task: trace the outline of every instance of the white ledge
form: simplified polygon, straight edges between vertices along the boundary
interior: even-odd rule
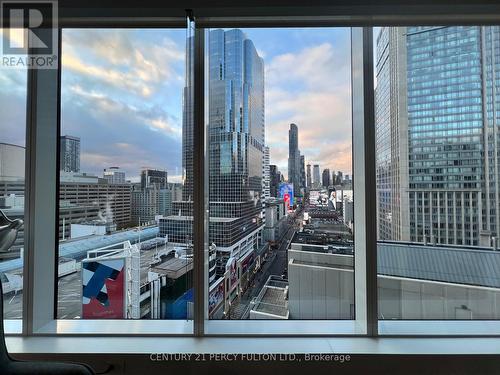
[[[448,354],[466,355],[475,354],[500,354],[500,338],[368,338],[364,337],[324,338],[255,338],[251,337],[239,338],[222,338],[208,337],[204,338],[182,337],[28,337],[13,337],[6,337],[9,353],[23,353],[72,354],[76,353],[89,354],[139,354],[166,353],[172,354],[183,353],[273,354],[327,353],[348,354]]]

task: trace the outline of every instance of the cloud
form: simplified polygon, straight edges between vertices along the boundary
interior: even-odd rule
[[[65,30],[63,34],[63,49],[62,60],[63,68],[93,81],[97,81],[127,91],[131,94],[149,98],[163,86],[173,83],[178,86],[183,84],[183,75],[184,47],[179,45],[161,32],[152,33],[148,30],[144,30],[139,34],[134,30]]]
[[[278,55],[272,58],[266,69],[266,141],[270,147],[271,163],[277,164],[286,177],[288,165],[288,131],[290,123],[296,123],[299,129],[299,148],[307,163],[320,164],[321,169],[341,170],[345,173],[352,174],[352,148],[351,144],[352,136],[351,105],[350,62],[350,50],[340,43],[337,45],[324,42],[313,45],[309,45],[297,51]]]
[[[182,172],[181,155],[182,128],[181,124],[185,34],[182,30],[137,30],[133,29],[115,30],[100,30],[77,29],[63,31],[62,80],[62,133],[81,137],[81,165],[82,171],[101,175],[104,168],[111,166],[121,167],[132,180],[137,180],[141,169],[145,167],[167,170],[173,179]]]

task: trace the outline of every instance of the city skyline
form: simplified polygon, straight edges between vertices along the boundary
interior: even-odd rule
[[[168,170],[171,182],[181,182],[182,89],[184,81],[185,30],[63,30],[62,119],[62,133],[82,138],[81,171],[99,175],[104,167],[119,166],[133,182],[138,180],[140,170],[144,167]],[[243,29],[253,41],[260,55],[264,58],[266,67],[266,140],[270,148],[270,161],[287,175],[287,129],[292,121],[302,128],[300,143],[307,162],[318,163],[336,170],[341,169],[349,173],[351,169],[351,152],[350,133],[341,130],[351,127],[350,110],[350,36],[348,28],[316,29]],[[8,118],[2,124],[16,123],[17,132],[9,131],[5,142],[24,145],[25,97],[25,71],[0,71],[0,109]],[[111,47],[116,52],[112,55],[108,54]],[[127,52],[132,49],[136,51],[132,56]]]

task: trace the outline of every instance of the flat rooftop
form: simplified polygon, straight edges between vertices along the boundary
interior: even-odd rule
[[[288,319],[289,312],[288,309],[288,302],[287,297],[288,283],[282,280],[278,280],[277,277],[270,276],[268,280],[255,300],[252,310],[255,313],[265,315],[271,320],[274,316],[279,319]]]

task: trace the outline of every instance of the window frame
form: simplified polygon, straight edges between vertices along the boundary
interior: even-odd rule
[[[25,234],[27,246],[24,263],[23,320],[5,320],[6,334],[21,334],[25,336],[52,335],[188,336],[268,335],[272,336],[287,335],[307,336],[315,334],[311,325],[309,332],[255,332],[239,329],[251,321],[220,322],[229,325],[216,328],[219,322],[207,320],[205,263],[207,259],[206,225],[207,199],[203,199],[195,208],[198,218],[194,226],[195,270],[195,313],[192,327],[173,327],[174,321],[153,320],[127,321],[61,320],[55,319],[57,300],[56,272],[57,252],[53,234],[57,233],[58,163],[60,116],[60,67],[54,71],[30,71],[28,77],[26,187],[26,213]],[[370,165],[369,155],[374,155],[375,137],[370,138],[369,119],[374,120],[373,56],[372,27],[380,25],[390,26],[439,23],[445,25],[478,23],[483,24],[500,24],[500,13],[491,12],[491,8],[485,6],[455,7],[452,14],[431,15],[433,10],[422,7],[413,14],[407,14],[401,9],[378,7],[375,15],[340,15],[320,16],[333,13],[334,8],[307,7],[307,12],[292,10],[289,16],[260,16],[236,17],[229,15],[199,17],[196,21],[195,105],[195,144],[202,145],[206,138],[203,129],[204,96],[203,75],[202,31],[208,27],[299,27],[348,26],[361,30],[361,50],[354,51],[353,44],[350,52],[362,55],[361,70],[362,107],[356,109],[363,133],[362,144],[353,137],[353,148],[362,146],[363,158],[355,153],[352,158],[368,168],[362,170],[354,168],[354,179],[364,182],[362,188],[365,197],[375,196],[375,184],[369,184],[365,179],[375,178],[374,157]],[[407,321],[379,321],[377,314],[376,227],[372,222],[370,228],[356,234],[357,239],[365,244],[363,260],[355,258],[356,267],[365,270],[364,279],[356,280],[356,318],[361,317],[357,307],[365,309],[365,320],[353,330],[361,336],[418,336],[425,335],[445,337],[462,336],[500,336],[500,321],[439,321],[435,324],[429,321]],[[61,47],[61,29],[76,27],[127,27],[154,28],[185,27],[185,19],[181,17],[145,17],[136,19],[115,17],[76,17],[61,19],[59,27],[59,52]],[[369,224],[376,208],[373,199],[363,200],[357,195],[355,201],[355,213],[359,228],[361,220]],[[204,165],[205,150],[201,148],[195,154],[196,169]],[[195,185],[195,196],[203,196],[205,180]],[[329,328],[328,332],[316,333],[334,337],[344,333]],[[43,281],[54,279],[53,288],[44,288]],[[312,321],[291,321],[307,328]],[[54,220],[47,220],[46,206]],[[354,124],[355,103],[353,98],[353,132]],[[375,241],[369,242],[373,237],[372,229],[375,227]],[[358,290],[358,285],[364,285],[363,291]],[[356,242],[357,255],[361,250]],[[325,321],[336,324],[342,321]],[[354,62],[351,67],[354,78]],[[247,9],[240,14],[252,12]]]

